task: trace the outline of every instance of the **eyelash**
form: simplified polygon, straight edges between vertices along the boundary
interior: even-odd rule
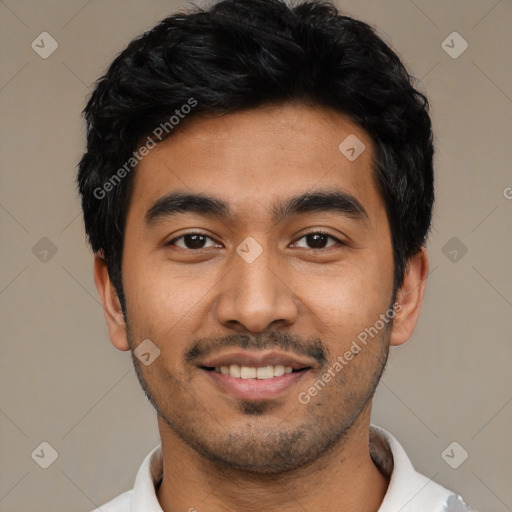
[[[347,244],[322,229],[318,229],[310,232],[305,233],[294,242],[295,243],[304,238],[310,235],[319,234],[323,235],[334,240],[338,244],[343,246],[347,245]],[[187,236],[194,235],[200,235],[211,240],[214,239],[205,234],[200,232],[190,232],[181,235],[173,239],[164,245],[169,246],[174,245],[176,241],[181,239]],[[188,251],[198,252],[204,249],[193,249],[183,248],[179,248]],[[320,249],[308,249],[316,252],[329,249],[334,246],[329,247]]]

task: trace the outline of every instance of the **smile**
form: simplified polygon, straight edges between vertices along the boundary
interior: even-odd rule
[[[198,364],[199,369],[214,385],[217,390],[232,397],[244,400],[268,400],[276,398],[288,391],[311,370],[318,365],[313,359],[295,354],[272,350],[255,351],[235,349],[205,359]]]
[[[277,365],[270,365],[258,367],[241,366],[237,364],[233,364],[229,366],[214,367],[214,371],[236,378],[247,379],[257,379],[264,380],[282,376],[293,372],[293,368],[291,366]]]
[[[278,365],[271,365],[260,367],[252,367],[233,364],[229,366],[213,367],[201,367],[203,374],[214,384],[216,389],[229,396],[242,400],[271,400],[282,396],[298,383],[312,368],[308,367],[295,370],[288,366]]]

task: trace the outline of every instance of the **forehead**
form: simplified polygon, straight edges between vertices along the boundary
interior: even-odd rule
[[[331,110],[310,106],[287,104],[235,112],[216,117],[198,115],[186,121],[181,128],[150,151],[137,166],[134,178],[134,191],[129,210],[140,218],[160,198],[175,190],[191,193],[197,192],[220,198],[229,205],[233,220],[243,222],[250,216],[252,222],[258,222],[263,215],[268,217],[276,211],[269,208],[277,197],[289,197],[310,190],[336,188],[358,199],[367,211],[381,207],[382,203],[374,183],[373,160],[373,144],[368,134],[342,114]]]

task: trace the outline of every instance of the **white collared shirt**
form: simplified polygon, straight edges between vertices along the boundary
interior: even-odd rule
[[[467,512],[472,510],[461,497],[415,471],[407,455],[402,447],[394,437],[382,428],[370,425],[370,452],[373,460],[383,473],[390,477],[388,489],[378,512]],[[156,495],[155,486],[161,481],[163,470],[163,457],[161,445],[157,445],[145,458],[137,474],[133,489],[122,494],[92,512],[163,512]]]

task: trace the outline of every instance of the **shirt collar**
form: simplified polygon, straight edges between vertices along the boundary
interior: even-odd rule
[[[158,500],[156,493],[157,486],[159,486],[163,476],[163,456],[161,443],[159,444],[145,458],[137,474],[134,486],[130,512],[163,512]]]

